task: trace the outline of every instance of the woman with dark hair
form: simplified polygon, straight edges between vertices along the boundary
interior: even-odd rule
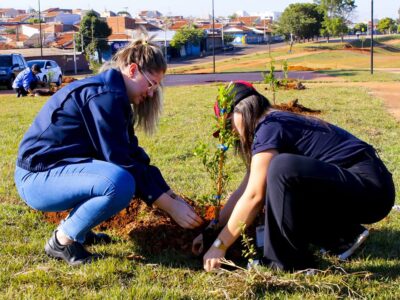
[[[128,206],[133,196],[141,197],[148,205],[154,204],[168,213],[183,228],[194,228],[201,225],[202,220],[187,203],[173,192],[165,181],[157,167],[150,165],[150,158],[138,144],[138,140],[134,133],[134,127],[140,127],[147,133],[151,133],[155,130],[162,106],[162,94],[161,83],[167,68],[161,48],[144,37],[136,40],[116,54],[108,69],[93,77],[74,82],[54,94],[44,106],[25,135],[19,147],[15,177],[15,182],[21,198],[32,208],[46,212],[72,209],[67,218],[59,225],[45,246],[45,251],[49,256],[64,260],[72,266],[90,262],[99,257],[87,251],[83,244],[91,244],[102,241],[111,241],[107,235],[94,233],[91,229]]]
[[[341,258],[347,258],[367,236],[369,232],[360,224],[370,224],[383,219],[390,211],[395,199],[395,191],[391,175],[377,155],[373,147],[342,129],[336,126],[315,118],[273,109],[267,99],[256,91],[252,85],[246,82],[235,82],[232,91],[234,98],[231,117],[232,127],[240,136],[240,149],[248,171],[240,186],[231,196],[221,212],[219,225],[222,229],[218,237],[203,258],[205,271],[210,271],[220,266],[220,259],[224,257],[227,250],[240,235],[241,224],[250,225],[265,204],[264,255],[261,263],[275,269],[292,270],[306,269],[314,266],[314,258],[309,248],[310,244],[318,245],[342,255]],[[198,253],[202,245],[202,235],[193,241],[193,252]]]

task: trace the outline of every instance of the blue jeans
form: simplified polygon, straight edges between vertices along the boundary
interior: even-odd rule
[[[91,160],[87,162],[65,165],[41,172],[31,172],[16,166],[15,181],[20,197],[31,207],[37,210],[48,212],[54,212],[72,209],[68,217],[57,228],[74,241],[83,243],[87,232],[97,225],[106,220],[128,206],[135,192],[135,181],[132,175],[124,169],[112,163],[96,160]]]

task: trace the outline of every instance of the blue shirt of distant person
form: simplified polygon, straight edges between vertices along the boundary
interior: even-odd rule
[[[29,95],[34,96],[34,90],[39,82],[38,77],[37,79],[37,74],[41,73],[40,65],[34,64],[31,68],[27,68],[18,74],[14,81],[12,86],[15,91],[17,95],[17,97],[25,96]]]

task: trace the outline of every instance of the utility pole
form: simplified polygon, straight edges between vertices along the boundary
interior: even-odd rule
[[[373,15],[374,9],[373,0],[371,0],[371,49],[370,56],[371,54],[370,60],[371,58],[370,65],[370,70],[371,76],[373,73],[373,59],[374,43],[373,34],[374,30],[374,26]]]
[[[76,53],[76,48],[75,35],[75,31],[73,34],[73,51],[74,67],[74,73],[76,76],[77,72],[77,68]]]
[[[168,63],[167,52],[167,39],[168,19],[166,18],[164,22],[165,22],[164,40],[164,56],[167,63]]]
[[[42,59],[43,57],[43,51],[42,38],[42,34],[41,19],[41,15],[40,0],[38,0],[38,5],[39,15],[38,13],[39,21],[39,31],[40,47],[40,55]]]
[[[82,55],[84,52],[84,43],[83,45],[84,42],[83,35],[82,31],[80,34],[81,42],[81,49]]]
[[[214,12],[214,0],[212,0],[212,34],[213,34],[212,38],[213,52],[212,50],[213,56],[213,72],[215,75],[215,29]]]
[[[222,27],[221,25],[221,32],[222,44],[223,49],[225,45],[224,42],[224,23],[221,23]]]
[[[264,15],[263,24],[264,25],[263,28],[264,29],[263,31],[264,35],[263,33],[264,39],[264,44],[266,41],[266,26],[265,21],[265,17]]]

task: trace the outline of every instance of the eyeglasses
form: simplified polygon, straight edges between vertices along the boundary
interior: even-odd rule
[[[152,91],[153,92],[157,90],[159,84],[158,83],[154,83],[148,76],[145,72],[140,71],[140,72],[147,81],[149,86],[147,87],[148,91]]]

